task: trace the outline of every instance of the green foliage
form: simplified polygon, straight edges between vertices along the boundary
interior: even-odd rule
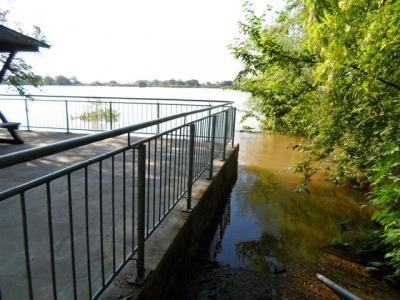
[[[106,123],[109,122],[114,122],[118,121],[118,120],[120,113],[115,111],[115,110],[110,109],[105,105],[109,104],[101,101],[96,101],[91,104],[91,107],[88,107],[86,111],[80,115],[79,116],[78,118],[83,121],[95,122],[99,122],[105,121]]]
[[[387,148],[395,149],[400,136],[400,25],[400,1],[343,0],[339,1],[292,0],[274,21],[264,21],[265,16],[256,16],[249,3],[245,4],[246,21],[240,25],[241,36],[230,46],[234,56],[242,62],[243,70],[237,75],[236,84],[241,90],[251,93],[248,116],[258,115],[263,129],[308,137],[311,143],[301,147],[309,149],[311,158],[298,166],[297,171],[305,172],[305,182],[299,189],[304,190],[308,179],[314,171],[312,167],[315,161],[322,161],[328,158],[335,162],[335,167],[331,170],[333,178],[338,181],[352,181],[361,188],[373,183],[369,203],[378,209],[372,220],[379,224],[377,243],[384,245],[386,250],[386,261],[394,270],[393,275],[400,276],[399,221],[393,221],[399,214],[398,162],[399,156],[398,150],[389,155]]]
[[[4,82],[12,86],[17,90],[20,95],[25,95],[26,92],[23,85],[32,85],[38,87],[42,82],[41,76],[34,74],[31,66],[23,59],[19,57],[15,57],[12,62],[10,67],[7,71]],[[32,36],[36,39],[45,42],[45,38],[41,31],[39,27],[34,26]],[[0,24],[7,26],[7,16],[9,11],[0,9]],[[9,54],[7,53],[0,53],[0,61],[3,65],[6,60]]]
[[[372,183],[372,190],[369,195],[370,204],[377,209],[371,219],[379,223],[382,229],[373,232],[372,238],[380,242],[385,250],[385,259],[386,263],[394,272],[386,277],[389,279],[396,279],[400,278],[400,139],[399,139],[383,147],[383,152],[381,156],[375,159],[376,162],[373,167],[370,180]]]
[[[9,70],[8,70],[4,79],[4,82],[12,86],[17,90],[20,95],[25,95],[26,93],[24,85],[32,85],[37,88],[41,83],[42,79],[41,76],[34,74],[32,67],[21,58],[15,57],[12,62]],[[0,57],[0,61],[5,62],[7,55],[2,54]]]

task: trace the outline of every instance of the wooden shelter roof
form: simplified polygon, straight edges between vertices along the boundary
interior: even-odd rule
[[[39,50],[39,47],[49,48],[50,46],[45,43],[32,38],[20,33],[2,25],[0,25],[0,52],[5,52],[24,51],[35,52]]]

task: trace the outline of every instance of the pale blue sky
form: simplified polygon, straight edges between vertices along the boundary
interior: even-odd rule
[[[235,61],[226,47],[238,33],[238,21],[242,19],[242,0],[148,0],[144,1],[132,0],[105,1],[100,0],[0,0],[1,8],[10,10],[9,21],[13,28],[17,21],[23,30],[29,33],[34,25],[39,25],[52,47],[48,50],[42,50],[40,54],[25,55],[38,74],[53,76],[59,74],[74,76],[83,81],[88,82],[96,80],[104,81],[115,80],[123,82],[130,82],[140,79],[168,79],[173,78],[186,80],[194,78],[203,81],[229,80],[234,78],[240,68],[239,62]],[[255,0],[255,9],[260,12],[269,4],[278,9],[282,7],[283,1]]]

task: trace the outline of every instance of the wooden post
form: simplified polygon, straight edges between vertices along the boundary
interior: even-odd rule
[[[0,71],[0,84],[3,81],[6,71],[10,69],[10,66],[12,61],[14,57],[17,52],[18,51],[11,51],[9,55],[1,70]]]

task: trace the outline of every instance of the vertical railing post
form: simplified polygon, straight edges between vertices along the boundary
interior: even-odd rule
[[[224,131],[223,148],[223,153],[222,160],[225,160],[226,158],[226,152],[227,140],[228,132],[229,110],[226,110],[224,113]]]
[[[209,167],[209,174],[208,179],[212,179],[213,173],[213,162],[214,158],[215,142],[215,136],[217,117],[218,116],[214,115],[211,120],[211,143],[210,148]]]
[[[137,147],[138,155],[138,174],[137,172],[138,179],[138,205],[137,228],[137,248],[136,271],[136,276],[128,278],[128,282],[135,285],[142,285],[146,279],[149,274],[149,271],[145,269],[145,263],[144,259],[145,253],[145,209],[146,187],[146,144],[142,144]]]
[[[66,121],[67,133],[70,133],[69,124],[69,117],[68,104],[68,100],[65,100],[65,111]]]
[[[195,131],[196,129],[195,124],[190,124],[189,127],[190,128],[189,143],[188,171],[187,182],[187,206],[186,211],[190,213],[191,207],[192,192],[193,176],[193,168],[195,149],[194,150]]]
[[[109,105],[109,114],[110,130],[114,129],[113,128],[113,116],[112,107],[112,103],[110,100]]]
[[[211,105],[212,107],[211,103],[209,103],[208,118],[209,116],[208,120],[209,118],[209,122],[211,122],[211,114],[212,110]],[[208,131],[208,137],[207,141],[209,142],[210,141],[211,131],[211,126],[209,126]]]
[[[161,118],[160,117],[160,103],[157,102],[157,119]],[[157,124],[157,134],[161,133],[160,132],[160,124]]]
[[[27,130],[30,131],[29,113],[28,106],[28,101],[26,96],[25,99],[25,110],[26,116]]]
[[[231,141],[232,139],[231,146],[234,147],[234,145],[235,131],[236,115],[236,109],[235,107],[231,108],[233,109],[233,113],[232,126],[232,132],[231,134],[232,136]]]
[[[145,210],[146,180],[145,176],[146,168],[146,146],[147,145],[143,144],[138,147],[138,219],[137,234],[138,238],[137,273],[137,279],[142,280],[145,274],[144,259],[144,252],[145,244],[144,246],[145,224]]]

